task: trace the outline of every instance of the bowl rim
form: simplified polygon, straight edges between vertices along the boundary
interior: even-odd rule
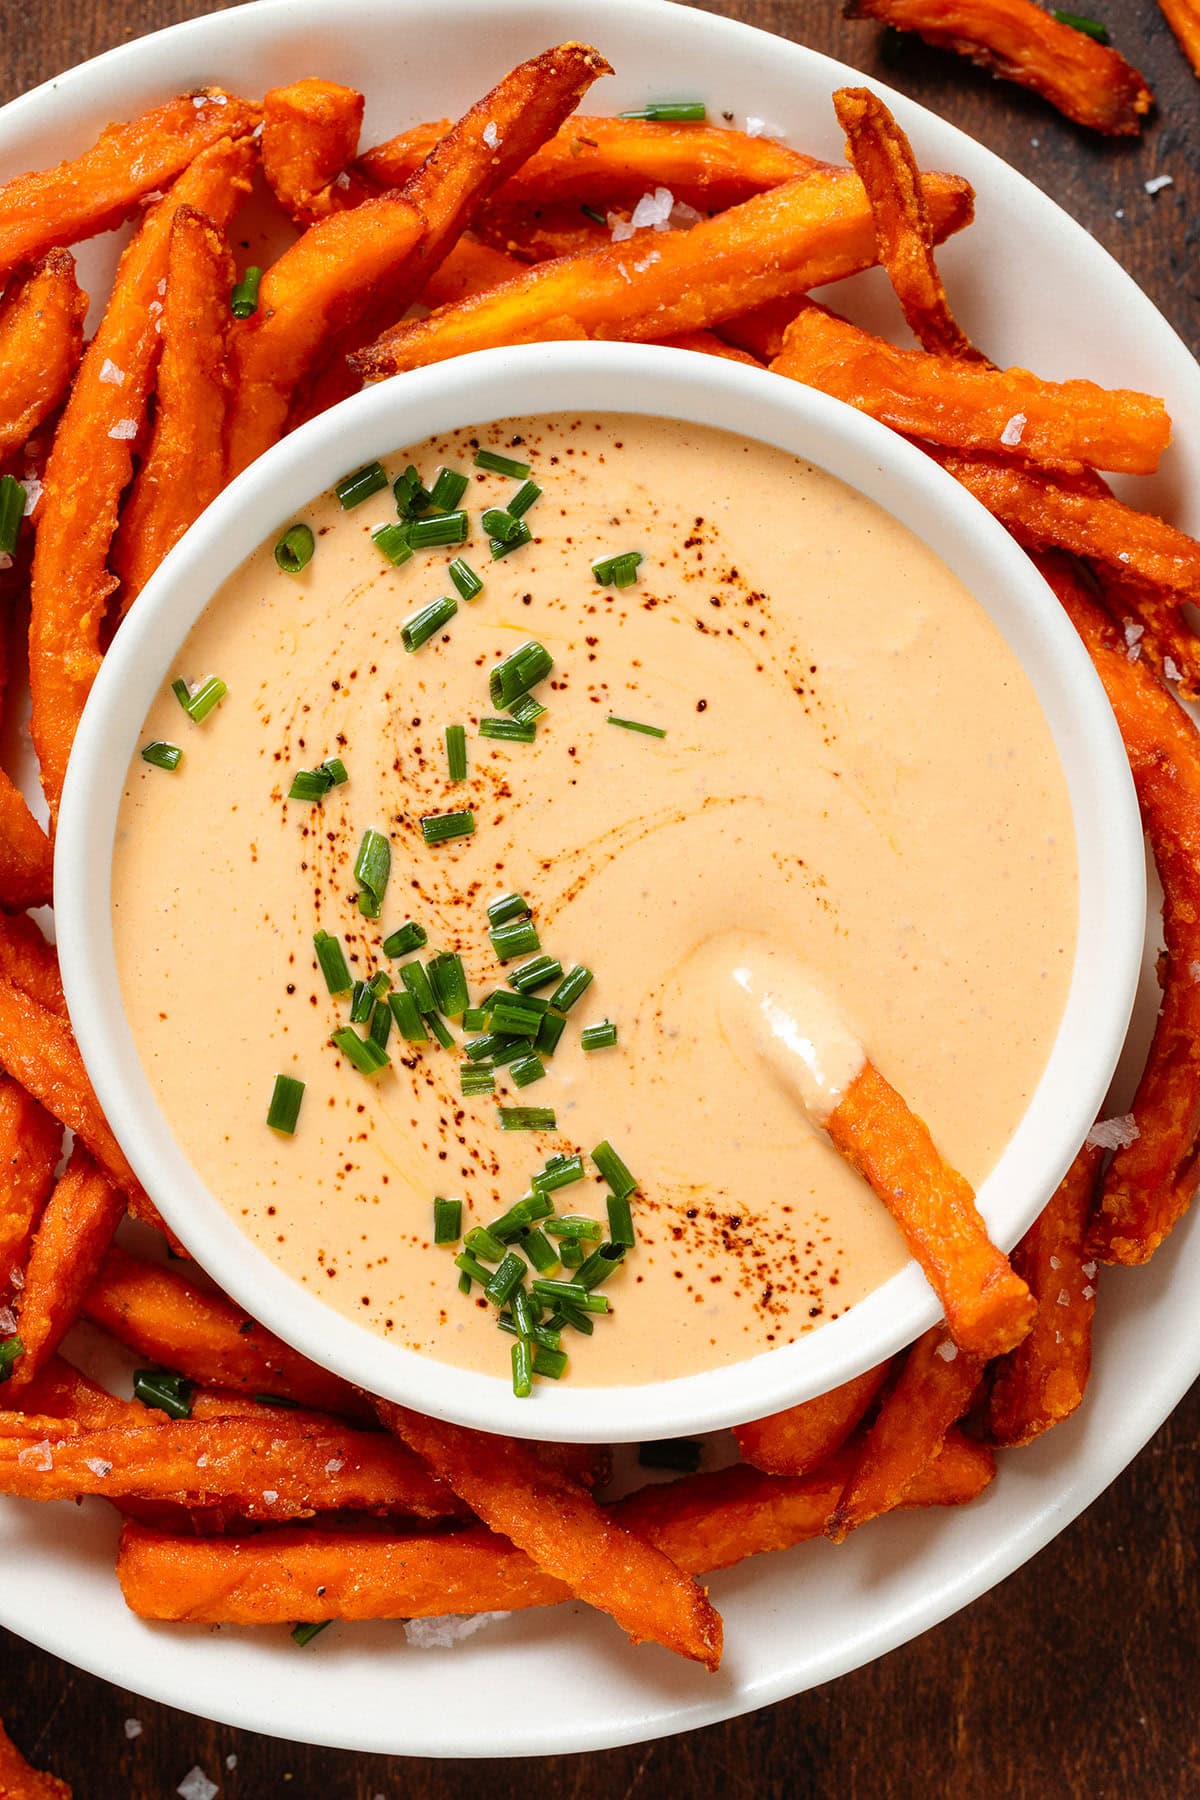
[[[640,413],[718,427],[802,454],[881,504],[942,556],[989,612],[1034,686],[1067,778],[1081,880],[1078,937],[1066,1005],[1045,1069],[1019,1125],[978,1195],[1000,1245],[1010,1248],[1049,1198],[1102,1105],[1128,1026],[1142,957],[1146,895],[1140,818],[1119,731],[1089,658],[1040,574],[1004,529],[936,463],[873,419],[818,392],[734,361],[653,345],[591,342],[536,345],[479,352],[380,383],[305,425],[245,470],[203,513],[153,576],[115,638],[89,698],[70,759],[54,853],[56,924],[67,1003],[85,1064],[118,1142],[171,1229],[233,1298],[292,1347],[359,1386],[460,1424],[519,1437],[615,1442],[698,1434],[779,1410],[832,1388],[896,1352],[941,1316],[937,1301],[913,1262],[840,1317],[798,1340],[720,1368],[660,1382],[604,1387],[541,1384],[533,1401],[518,1401],[505,1374],[461,1369],[389,1342],[323,1303],[255,1245],[202,1181],[178,1145],[149,1087],[119,997],[109,901],[113,840],[121,793],[148,707],[177,649],[218,587],[270,534],[347,471],[447,429],[554,410]]]

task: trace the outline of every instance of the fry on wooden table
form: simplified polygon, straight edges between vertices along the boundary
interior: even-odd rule
[[[1159,7],[1195,73],[1200,75],[1200,11],[1195,0],[1159,0]]]
[[[72,1800],[72,1790],[67,1783],[51,1775],[36,1770],[26,1761],[0,1723],[0,1794],[7,1800]]]
[[[56,411],[66,394],[82,354],[84,321],[89,301],[76,282],[74,259],[64,250],[51,250],[8,293],[0,310],[0,459],[13,454]]]

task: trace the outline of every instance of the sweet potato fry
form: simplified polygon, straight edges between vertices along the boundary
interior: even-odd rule
[[[991,1242],[969,1183],[942,1159],[926,1126],[868,1060],[824,1124],[838,1150],[865,1178],[892,1215],[943,1306],[950,1335],[960,1349],[991,1357],[1014,1347],[1029,1330],[1036,1306],[1025,1283],[1015,1274],[1006,1256]]]
[[[1084,1145],[1049,1203],[1012,1253],[1013,1264],[1038,1300],[1038,1311],[1029,1335],[1015,1350],[1001,1359],[994,1370],[987,1408],[987,1428],[993,1442],[1008,1445],[1025,1444],[1071,1414],[1081,1402],[1090,1372],[1096,1269],[1085,1247],[1101,1153],[1097,1146]]]
[[[1131,390],[1105,389],[1088,380],[1046,381],[1019,367],[1001,370],[955,357],[901,349],[814,304],[807,303],[787,329],[782,352],[771,365],[774,370],[845,401],[900,432],[964,451],[1007,455],[1073,474],[1085,467],[1131,473],[1152,473],[1171,440],[1171,422],[1160,399]]]
[[[585,216],[573,202],[565,202],[551,207],[493,201],[479,211],[473,227],[481,240],[523,266],[563,257],[590,253],[611,243],[609,228]],[[657,235],[639,235],[626,241],[641,254],[641,247],[654,242]],[[615,218],[630,218],[628,205],[610,215]]]
[[[295,1620],[405,1618],[523,1609],[570,1599],[572,1587],[545,1572],[506,1539],[478,1528],[433,1537],[299,1528],[268,1530],[251,1537],[198,1540],[127,1525],[122,1536],[117,1571],[127,1605],[143,1618],[250,1624],[290,1623]],[[844,1471],[833,1469],[797,1480],[776,1479],[742,1466],[641,1489],[608,1510],[693,1575],[728,1566],[756,1554],[789,1548],[821,1535],[841,1488]],[[909,1489],[905,1506],[962,1504],[975,1497],[994,1475],[994,1459],[987,1448],[953,1431]]]
[[[72,1790],[67,1783],[53,1776],[34,1769],[21,1754],[0,1724],[0,1794],[7,1800],[72,1800]]]
[[[86,1316],[140,1354],[200,1382],[245,1392],[274,1394],[320,1411],[360,1418],[372,1416],[349,1385],[305,1359],[235,1307],[227,1297],[204,1288],[172,1269],[149,1263],[115,1247],[108,1254],[83,1304]]]
[[[698,330],[662,340],[667,347],[679,348],[739,362],[746,366],[755,367],[762,366],[754,356],[726,342],[713,331]]]
[[[18,1329],[23,1349],[12,1371],[11,1389],[18,1392],[41,1370],[75,1320],[87,1290],[125,1212],[124,1198],[81,1146],[77,1145],[43,1212],[33,1244],[18,1307]]]
[[[75,277],[74,259],[64,250],[53,250],[11,291],[0,308],[0,457],[7,457],[22,446],[63,401],[82,353],[84,321],[88,302]]]
[[[34,818],[21,792],[4,771],[0,769],[0,906],[23,909],[49,903],[52,890],[52,849],[47,835]]]
[[[735,1439],[746,1461],[769,1474],[798,1477],[820,1468],[840,1449],[863,1418],[885,1382],[891,1365],[888,1360],[822,1395],[780,1412],[734,1428]]]
[[[722,322],[717,333],[726,341],[752,355],[760,362],[768,364],[781,353],[787,328],[792,322],[802,301],[796,297],[786,297],[765,304],[746,313]]]
[[[514,259],[484,243],[470,233],[464,233],[441,265],[429,278],[418,296],[422,304],[430,308],[456,302],[486,290],[521,272],[521,265]]]
[[[286,212],[299,224],[307,226],[334,211],[359,202],[373,190],[348,166],[356,155],[365,102],[363,94],[337,83],[310,77],[287,86],[267,90],[263,100],[262,160],[265,180]]]
[[[1159,7],[1195,73],[1200,76],[1200,13],[1195,0],[1159,0]]]
[[[1142,75],[1116,51],[1055,18],[1030,0],[846,0],[845,17],[873,19],[899,30],[914,31],[929,45],[956,53],[998,76],[1033,90],[1075,123],[1108,135],[1138,135],[1155,101]]]
[[[0,978],[26,993],[42,1007],[67,1019],[66,1006],[56,952],[33,919],[24,913],[0,914]]]
[[[25,1265],[34,1233],[54,1183],[54,1173],[61,1153],[62,1127],[29,1093],[8,1076],[0,1076],[0,1301],[7,1295],[10,1285],[19,1285],[24,1279]]]
[[[166,288],[160,322],[161,351],[157,369],[155,418],[149,444],[120,517],[109,564],[121,581],[120,606],[124,615],[163,558],[223,486],[224,432],[228,393],[226,354],[231,318],[229,296],[236,274],[226,238],[204,215],[188,205],[176,210],[170,234]]]
[[[198,155],[164,198],[152,207],[122,258],[103,319],[87,351],[61,421],[47,467],[33,568],[30,640],[31,727],[52,818],[56,816],[69,751],[88,692],[99,666],[101,633],[107,601],[116,583],[106,567],[121,495],[132,474],[134,445],[143,433],[146,407],[160,346],[156,324],[174,214],[182,204],[196,207],[224,227],[247,191],[256,150],[251,140],[223,138]]]
[[[85,1428],[127,1428],[153,1422],[154,1414],[139,1401],[115,1396],[85,1375],[62,1357],[56,1354],[49,1357],[40,1371],[27,1386],[16,1393],[6,1389],[5,1400],[22,1411],[65,1419]]]
[[[921,1472],[927,1468],[954,1423],[967,1411],[985,1364],[982,1357],[957,1349],[944,1327],[938,1326],[925,1333],[909,1351],[894,1385],[888,1390],[876,1419],[859,1443],[846,1484],[831,1514],[825,1531],[839,1543],[855,1528],[902,1503]]]
[[[260,110],[220,89],[211,88],[176,97],[132,121],[108,125],[90,149],[52,169],[23,175],[0,185],[0,275],[45,253],[115,227],[133,215],[144,197],[169,186],[199,155],[222,140],[247,138],[257,127]]]
[[[493,1530],[502,1531],[546,1573],[565,1582],[576,1595],[609,1614],[637,1641],[651,1639],[714,1670],[720,1664],[721,1622],[702,1589],[665,1556],[635,1534],[625,1530],[578,1485],[548,1470],[529,1445],[439,1422],[381,1400],[377,1404],[379,1415]]]
[[[472,219],[474,210],[572,110],[593,80],[609,68],[588,46],[566,43],[519,66],[454,125],[404,185],[345,212],[334,213],[306,232],[262,278],[257,313],[234,338],[234,385],[227,446],[227,473],[237,474],[283,432],[294,394],[324,359],[350,350],[404,312]]]
[[[925,349],[935,354],[972,358],[977,355],[952,315],[933,253],[933,237],[916,161],[909,140],[884,102],[868,88],[842,88],[833,95],[834,110],[846,136],[846,156],[863,182],[872,206],[880,261],[890,281],[910,329]]]
[[[422,320],[400,323],[353,361],[367,379],[376,379],[475,349],[507,344],[549,318],[574,317],[589,336],[647,341],[718,324],[773,299],[798,294],[873,265],[876,253],[869,206],[861,182],[847,172],[822,170],[783,185],[684,231],[659,234],[647,258],[631,256],[628,245],[614,244],[588,255],[541,264],[496,288]],[[922,179],[938,239],[970,223],[972,191],[955,176],[931,175]]]

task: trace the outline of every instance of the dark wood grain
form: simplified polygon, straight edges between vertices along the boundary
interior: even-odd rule
[[[528,1791],[574,1800],[650,1795],[667,1781],[679,1795],[747,1800],[919,1796],[940,1800],[1034,1800],[1063,1795],[1119,1800],[1200,1795],[1200,1732],[1196,1702],[1200,1622],[1195,1465],[1200,1426],[1200,1393],[1195,1390],[1129,1470],[1054,1546],[964,1613],[890,1656],[830,1686],[728,1725],[627,1751],[533,1763],[435,1763],[311,1750],[217,1727],[118,1691],[0,1632],[0,1707],[20,1745],[74,1783],[78,1800],[162,1800],[195,1763],[217,1779],[227,1800],[293,1795],[331,1800],[440,1800],[469,1792],[482,1800]],[[1196,351],[1200,344],[1200,278],[1192,253],[1200,228],[1200,91],[1154,5],[1144,0],[1092,0],[1159,95],[1160,115],[1139,143],[1104,144],[1064,123],[1039,102],[915,44],[885,68],[876,27],[842,22],[831,0],[723,0],[712,7],[823,50],[890,82],[966,129],[1032,177],[1118,257]],[[120,41],[217,7],[183,0],[0,0],[0,100]],[[1174,185],[1151,199],[1142,183],[1162,172]],[[127,1741],[124,1720],[139,1719],[142,1735]]]

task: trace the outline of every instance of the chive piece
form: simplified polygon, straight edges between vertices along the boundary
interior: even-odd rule
[[[1107,26],[1102,22],[1090,17],[1059,9],[1052,9],[1051,15],[1056,22],[1070,27],[1102,45],[1109,45],[1111,41]]]
[[[586,1052],[616,1046],[618,1038],[617,1025],[611,1020],[607,1018],[595,1024],[584,1028],[580,1038],[582,1049]]]
[[[547,709],[529,693],[517,698],[507,709],[511,717],[518,722],[530,726],[547,713]]]
[[[379,1000],[384,999],[392,988],[392,981],[385,972],[381,970],[375,972],[369,979],[367,985],[374,999]]]
[[[665,729],[645,723],[608,714],[606,722],[614,726],[659,739],[664,739],[667,734]]]
[[[537,1208],[535,1196],[530,1195],[517,1202],[503,1214],[490,1222],[487,1229],[506,1243],[512,1242],[528,1230],[530,1226],[546,1216],[546,1212],[553,1210],[547,1202],[544,1211]]]
[[[361,979],[354,982],[352,990],[352,997],[349,1015],[351,1023],[356,1024],[366,1023],[370,1018],[374,1004],[374,997],[367,981]]]
[[[351,1027],[345,1026],[333,1032],[331,1042],[359,1072],[365,1075],[376,1074],[390,1065],[390,1059],[384,1051],[369,1038],[364,1040]]]
[[[398,958],[427,945],[427,934],[424,928],[416,922],[410,920],[384,939],[382,947],[384,953],[393,958]]]
[[[513,1063],[531,1053],[533,1047],[529,1039],[517,1036],[503,1038],[501,1045],[493,1051],[491,1060],[493,1067],[500,1068]]]
[[[290,1634],[293,1641],[298,1647],[305,1647],[331,1624],[331,1619],[317,1622],[305,1622],[296,1624]]]
[[[518,1336],[512,1344],[511,1352],[513,1393],[517,1397],[530,1397],[532,1390],[533,1373],[531,1348],[527,1340]]]
[[[560,1251],[563,1267],[572,1270],[578,1270],[585,1260],[585,1249],[578,1238],[568,1238],[562,1242]]]
[[[482,1032],[486,1030],[488,1015],[484,1009],[468,1007],[462,1015],[461,1024],[464,1031],[471,1032]]]
[[[527,723],[511,718],[485,716],[479,722],[479,736],[486,739],[529,744],[534,743],[536,736],[536,726],[531,722]]]
[[[608,1140],[602,1140],[591,1153],[593,1162],[597,1169],[614,1193],[623,1198],[627,1197],[637,1191],[638,1183]]]
[[[25,1346],[19,1333],[0,1341],[0,1383],[8,1380],[17,1361],[24,1352]]]
[[[386,473],[379,461],[373,461],[350,474],[334,484],[334,492],[343,510],[350,510],[363,502],[388,485]]]
[[[499,1307],[507,1304],[516,1288],[524,1280],[525,1266],[521,1258],[511,1252],[506,1254],[485,1285],[485,1296]]]
[[[615,1244],[627,1248],[632,1248],[636,1242],[631,1210],[628,1198],[619,1197],[614,1194],[609,1196],[607,1202],[607,1210],[610,1240]]]
[[[541,1303],[536,1303],[521,1285],[514,1290],[511,1301],[512,1320],[518,1333],[525,1338],[530,1338],[541,1316]]]
[[[641,552],[632,551],[621,553],[601,559],[592,565],[592,575],[597,584],[604,587],[611,586],[622,589],[633,585],[637,579],[637,570],[643,560]]]
[[[191,698],[191,691],[187,682],[182,678],[177,678],[171,682],[171,691],[185,712],[187,711]]]
[[[543,1016],[549,1009],[549,1002],[545,998],[530,992],[516,993],[506,989],[497,989],[483,999],[480,1004],[489,1015],[497,1002],[507,1003],[518,1002],[522,1006]]]
[[[287,795],[288,800],[297,800],[316,803],[322,800],[329,791],[332,784],[321,771],[299,770],[293,777]]]
[[[476,452],[473,463],[476,467],[506,476],[516,480],[523,480],[531,474],[530,465],[511,459],[492,451],[482,449]]]
[[[507,509],[491,508],[483,511],[480,520],[481,527],[490,537],[505,545],[512,543],[520,536],[522,528],[520,520],[512,515]]]
[[[305,1090],[305,1082],[285,1074],[277,1074],[267,1114],[267,1126],[284,1135],[294,1135]]]
[[[460,1293],[469,1295],[471,1290],[471,1277],[464,1272],[459,1275],[457,1286]]]
[[[369,919],[378,919],[390,874],[391,850],[388,837],[369,827],[363,834],[354,865],[354,877],[361,890],[358,896],[359,911]]]
[[[236,319],[243,320],[252,316],[257,312],[259,289],[263,271],[260,266],[250,265],[245,270],[240,280],[232,287],[230,301],[231,312]]]
[[[568,1281],[540,1277],[533,1280],[532,1289],[534,1296],[543,1299],[548,1303],[559,1305],[564,1302],[583,1307],[589,1297],[589,1291],[574,1280]]]
[[[559,1263],[559,1256],[541,1229],[532,1229],[520,1241],[520,1247],[538,1274],[544,1274]]]
[[[549,1193],[584,1179],[585,1173],[582,1156],[578,1155],[551,1159],[546,1168],[533,1178],[533,1188],[538,1192]]]
[[[294,575],[301,573],[311,560],[315,551],[315,537],[310,527],[302,521],[289,527],[277,542],[274,552],[275,561],[281,571]]]
[[[348,783],[348,772],[342,759],[338,757],[333,757],[325,760],[319,767],[319,771],[325,773],[329,778],[331,786],[339,786]]]
[[[177,680],[172,683],[172,690],[187,714],[195,723],[202,723],[228,693],[226,684],[218,678],[209,676],[193,694],[185,681]]]
[[[409,526],[405,523],[387,523],[371,532],[372,542],[389,563],[396,567],[403,566],[412,556],[413,550],[409,540]]]
[[[532,539],[532,535],[527,525],[522,521],[517,521],[517,531],[513,536],[506,538],[494,536],[489,539],[489,548],[492,561],[498,560],[512,552],[527,545]]]
[[[23,484],[13,476],[7,474],[0,478],[0,553],[11,557],[15,552],[20,538],[27,505],[27,492]]]
[[[550,1108],[524,1107],[508,1107],[500,1106],[498,1110],[501,1128],[506,1131],[520,1130],[524,1131],[553,1130],[557,1128],[555,1111]]]
[[[461,1236],[462,1216],[462,1200],[439,1197],[435,1197],[433,1205],[433,1240],[436,1245],[443,1245],[457,1242]]]
[[[133,1378],[133,1393],[135,1398],[147,1406],[165,1412],[171,1419],[182,1420],[192,1416],[192,1400],[195,1384],[181,1375],[161,1370],[143,1369],[135,1372]]]
[[[608,1242],[599,1247],[580,1268],[575,1278],[578,1283],[590,1290],[609,1278],[624,1258],[626,1247]]]
[[[449,779],[453,782],[465,780],[467,773],[466,733],[464,726],[460,724],[447,725],[444,735]]]
[[[468,987],[461,957],[456,953],[442,953],[429,960],[427,972],[438,1010],[450,1019],[460,1017],[466,1010],[468,1002]]]
[[[170,771],[177,770],[183,758],[183,752],[180,747],[161,740],[154,740],[143,746],[140,753],[142,760],[153,766]]]
[[[465,1248],[477,1257],[480,1261],[499,1265],[506,1257],[506,1244],[485,1227],[475,1227],[468,1231],[464,1240]]]
[[[540,940],[532,919],[523,919],[504,923],[492,928],[489,935],[497,956],[502,962],[540,950]]]
[[[581,965],[575,965],[564,977],[550,997],[551,1006],[564,1013],[570,1010],[590,985],[594,978],[592,971]]]
[[[538,988],[559,980],[562,974],[561,961],[544,954],[536,957],[514,970],[509,977],[512,986],[522,993],[533,992]]]
[[[439,469],[429,493],[432,507],[439,513],[450,513],[458,507],[469,485],[469,476],[451,467],[444,466]]]
[[[603,1235],[603,1228],[598,1221],[585,1215],[571,1214],[563,1214],[547,1220],[544,1228],[547,1233],[556,1237],[595,1240],[600,1240]]]
[[[501,895],[487,906],[487,914],[490,926],[499,926],[529,913],[531,909],[523,896],[515,893]]]
[[[490,1061],[494,1055],[507,1041],[496,1034],[488,1033],[483,1036],[469,1041],[464,1046],[464,1053],[471,1062],[481,1062]],[[520,1047],[523,1054],[528,1047],[523,1042]]]
[[[508,501],[506,511],[511,517],[521,519],[542,495],[543,490],[533,481],[527,480]]]
[[[393,492],[399,517],[403,520],[412,519],[429,508],[432,503],[432,497],[422,484],[419,473],[413,464],[409,464],[393,484]]]
[[[429,1030],[443,1049],[451,1049],[455,1047],[455,1040],[453,1034],[438,1013],[434,1012],[427,1015],[426,1020]]]
[[[511,1037],[535,1038],[540,1025],[541,1015],[537,1009],[525,1006],[521,996],[499,993],[489,1009],[492,1034]]]
[[[393,1018],[389,1003],[386,999],[375,1000],[372,1010],[369,1031],[369,1038],[381,1050],[386,1049],[392,1028]]]
[[[601,226],[607,226],[607,218],[605,214],[587,203],[583,203],[580,207],[581,213],[591,221]]]
[[[566,1371],[568,1360],[566,1353],[559,1350],[551,1349],[539,1344],[533,1351],[532,1366],[534,1375],[555,1380],[559,1380]]]
[[[302,1403],[290,1397],[266,1392],[259,1392],[252,1396],[256,1404],[283,1410],[302,1410]]]
[[[437,1003],[429,976],[424,966],[417,960],[401,966],[399,973],[405,988],[409,991],[423,1016],[433,1014],[437,1009]]]
[[[481,1286],[485,1286],[491,1278],[492,1272],[479,1263],[470,1253],[464,1251],[455,1257],[455,1264],[469,1280],[476,1282]]]
[[[388,1004],[402,1036],[410,1043],[428,1043],[428,1034],[416,1001],[408,989],[404,988],[388,995]]]
[[[401,641],[406,651],[412,653],[419,649],[454,617],[458,609],[457,602],[452,596],[442,596],[421,608],[406,619],[401,629]]]
[[[540,1054],[545,1056],[554,1054],[565,1028],[566,1020],[558,1013],[548,1012],[543,1015],[541,1025],[534,1041],[534,1048]]]
[[[423,816],[420,821],[424,842],[428,845],[436,845],[457,838],[473,834],[476,825],[473,811],[463,810],[443,814]]]
[[[669,123],[676,122],[703,122],[706,117],[706,108],[703,100],[689,101],[653,102],[641,109],[623,112],[617,116],[626,119]]]
[[[453,511],[413,522],[408,528],[408,540],[412,550],[463,544],[468,537],[469,527],[468,514],[464,511]]]
[[[483,590],[484,582],[468,563],[462,557],[453,559],[448,568],[449,576],[463,601],[471,601]]]
[[[537,1055],[532,1053],[514,1061],[510,1066],[509,1073],[515,1085],[519,1088],[524,1088],[543,1078],[546,1072],[544,1065]]]
[[[493,1070],[488,1066],[466,1063],[460,1069],[460,1092],[465,1097],[475,1097],[494,1094],[495,1089],[495,1079]]]
[[[699,1469],[702,1451],[702,1444],[696,1440],[680,1438],[650,1441],[640,1445],[638,1451],[638,1464],[643,1467],[682,1473],[694,1473]]]

